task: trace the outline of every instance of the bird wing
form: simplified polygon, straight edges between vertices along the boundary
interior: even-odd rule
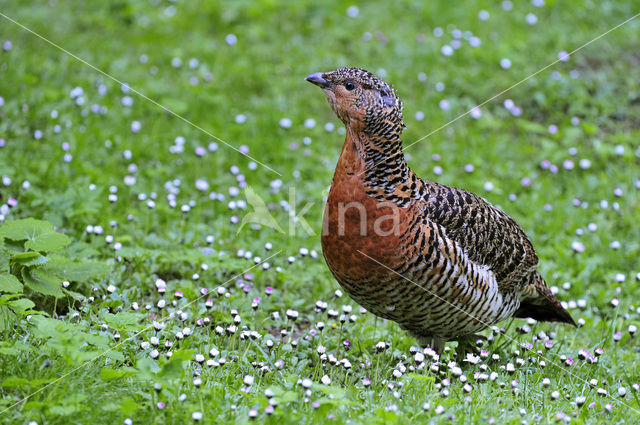
[[[416,282],[424,289],[424,293],[417,291],[410,285],[398,285],[402,292],[400,303],[404,305],[405,309],[400,320],[394,319],[416,335],[459,336],[472,334],[512,315],[519,306],[519,298],[514,291],[501,291],[494,273],[487,266],[471,260],[460,244],[450,237],[449,232],[442,226],[424,215],[413,218],[417,224],[408,228],[419,226],[420,232],[410,232],[410,243],[404,244],[408,249],[401,254],[405,260],[394,271],[402,276],[409,276],[410,282]]]
[[[426,181],[427,189],[425,196],[428,218],[445,228],[449,237],[458,243],[465,252],[469,259],[481,265],[489,266],[495,275],[501,291],[521,290],[531,273],[535,272],[539,260],[531,243],[522,229],[512,218],[480,197],[464,190]]]

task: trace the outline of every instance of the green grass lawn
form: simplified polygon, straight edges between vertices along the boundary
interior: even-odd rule
[[[305,423],[640,423],[640,345],[634,335],[640,312],[640,18],[625,25],[481,107],[481,114],[467,115],[411,146],[419,139],[639,12],[640,6],[624,1],[566,1],[364,2],[353,7],[339,1],[282,3],[274,0],[214,2],[178,1],[1,1],[0,11],[119,81],[110,78],[0,16],[0,178],[0,234],[27,232],[22,241],[0,237],[0,424],[129,424],[242,423],[300,424]],[[309,73],[356,65],[376,73],[396,88],[405,105],[405,145],[410,164],[421,177],[473,191],[511,214],[529,235],[539,255],[543,274],[581,326],[577,328],[515,320],[502,322],[477,361],[454,364],[454,342],[438,363],[415,356],[416,341],[392,323],[378,320],[341,293],[322,259],[319,237],[324,200],[345,133],[320,91],[303,80]],[[249,211],[247,187],[264,200],[284,232],[240,222]],[[307,208],[302,216],[314,232],[288,217]],[[51,222],[58,233],[39,222],[13,221],[28,217]],[[187,119],[181,120],[148,99]]]

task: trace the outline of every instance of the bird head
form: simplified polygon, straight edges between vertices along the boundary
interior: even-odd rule
[[[334,71],[312,73],[304,79],[322,88],[333,110],[346,126],[357,132],[362,131],[376,137],[389,138],[400,135],[404,126],[402,119],[402,103],[392,88],[387,84],[368,71],[357,68],[341,68]]]

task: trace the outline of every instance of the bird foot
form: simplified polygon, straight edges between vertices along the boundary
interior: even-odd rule
[[[459,339],[458,341],[458,345],[456,349],[456,357],[459,362],[463,360],[467,357],[467,354],[478,355],[480,354],[480,347],[478,344],[478,340],[485,341],[488,339],[485,336],[476,334],[472,334]]]

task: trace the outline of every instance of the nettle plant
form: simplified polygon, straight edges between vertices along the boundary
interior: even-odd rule
[[[69,237],[56,231],[51,223],[31,218],[9,221],[0,226],[0,332],[7,330],[18,320],[30,314],[47,314],[36,309],[53,304],[52,311],[55,313],[58,300],[66,297],[73,300],[82,298],[81,294],[70,289],[71,285],[62,282],[84,282],[106,273],[106,265],[89,261],[73,261],[60,252],[71,242]]]

